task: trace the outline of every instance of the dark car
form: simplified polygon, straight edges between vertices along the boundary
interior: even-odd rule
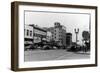
[[[36,49],[36,46],[34,45],[30,45],[30,48],[28,49],[32,50]]]
[[[77,46],[72,46],[66,51],[76,52],[81,50],[81,47],[79,46],[75,47]]]
[[[67,51],[69,51],[73,52],[77,49],[76,48],[75,46],[71,46]]]

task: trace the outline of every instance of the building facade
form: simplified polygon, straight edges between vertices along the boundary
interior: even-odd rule
[[[33,27],[33,43],[38,43],[44,41],[46,41],[47,33],[47,31],[42,28],[39,27],[39,26],[32,24],[28,25]]]
[[[64,46],[66,46],[66,27],[62,25],[58,22],[55,22],[54,25],[54,27],[52,31],[52,37],[55,41],[59,43],[59,45]]]
[[[25,27],[24,32],[25,30],[24,34],[25,38],[25,43],[29,43],[35,45],[33,44],[40,43],[42,42],[42,43],[54,41],[56,43],[60,46],[65,46],[66,48],[67,43],[66,45],[67,42],[65,41],[69,41],[68,40],[66,36],[66,27],[62,25],[58,22],[55,22],[54,25],[54,27],[46,28],[45,29],[33,24],[25,25]]]
[[[67,47],[71,47],[72,45],[72,33],[66,33],[66,45]]]
[[[28,25],[25,25],[24,28],[24,44],[25,48],[28,48],[30,44],[31,46],[33,43],[33,27]]]
[[[49,42],[52,40],[52,33],[49,31],[47,31],[47,39],[46,37],[48,43]]]

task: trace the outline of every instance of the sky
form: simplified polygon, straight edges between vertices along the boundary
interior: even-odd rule
[[[89,27],[90,23],[89,24],[90,20],[90,15],[88,14],[80,13],[82,14],[78,13],[71,13],[67,12],[69,13],[65,12],[67,13],[57,12],[41,12],[37,11],[39,12],[35,11],[25,11],[25,23],[26,25],[33,24],[38,25],[40,27],[53,27],[55,22],[60,22],[60,24],[65,26],[66,28],[66,32],[68,33],[72,33],[72,41],[75,42],[76,40],[76,35],[74,29],[77,28],[75,29],[79,28],[78,38],[79,42],[77,43],[82,44],[82,38],[83,40],[82,36],[82,32],[85,31],[89,31]]]

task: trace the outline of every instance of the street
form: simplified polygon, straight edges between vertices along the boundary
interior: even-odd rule
[[[67,60],[72,59],[86,59],[90,58],[90,53],[76,52],[78,53],[70,52],[69,52],[65,50],[27,50],[29,51],[25,51],[25,54],[24,61],[28,62],[29,61],[42,61],[55,60],[66,60],[69,59]]]

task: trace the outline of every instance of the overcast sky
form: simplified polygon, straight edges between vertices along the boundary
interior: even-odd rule
[[[75,42],[76,41],[76,37],[74,29],[77,28],[79,28],[79,32],[78,39],[80,44],[82,44],[82,33],[85,29],[85,31],[89,31],[89,17],[90,15],[89,14],[85,14],[73,13],[58,13],[54,12],[56,13],[52,12],[39,12],[29,11],[31,12],[27,11],[29,12],[25,12],[25,24],[29,25],[30,24],[35,24],[41,27],[53,27],[55,22],[59,22],[66,27],[66,32],[68,32],[72,33],[72,41]]]

